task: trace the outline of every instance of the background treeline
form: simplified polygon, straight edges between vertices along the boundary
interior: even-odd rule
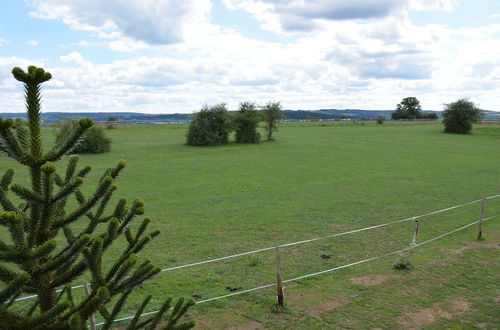
[[[92,119],[98,123],[106,121],[109,116],[116,117],[118,122],[137,123],[151,123],[160,122],[164,123],[181,122],[187,122],[191,121],[193,114],[181,114],[177,113],[173,114],[149,114],[137,113],[115,112],[101,112],[103,113],[87,112],[70,113],[64,112],[45,112],[41,114],[42,118],[42,125],[49,126],[60,121],[69,120],[76,120],[80,118],[87,117]],[[286,120],[337,120],[347,118],[354,120],[375,120],[377,116],[383,116],[387,119],[391,119],[391,116],[394,110],[372,110],[350,109],[321,109],[319,110],[282,110]],[[487,110],[483,110],[482,119],[500,119],[500,112]],[[24,113],[0,113],[3,118],[19,118],[27,119]],[[435,113],[440,120],[442,117],[443,111],[425,110],[421,110],[424,115]],[[230,110],[229,113],[236,112]]]

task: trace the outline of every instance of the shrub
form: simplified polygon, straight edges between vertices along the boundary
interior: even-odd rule
[[[265,128],[267,132],[267,140],[270,141],[273,139],[272,136],[273,132],[277,131],[278,127],[277,126],[278,120],[285,118],[282,111],[282,105],[278,102],[268,102],[262,109],[262,117],[265,122]]]
[[[411,270],[413,267],[406,256],[400,256],[393,264],[393,268],[399,270]]]
[[[232,130],[231,119],[226,107],[225,102],[214,106],[204,105],[198,113],[195,113],[189,127],[187,135],[187,145],[202,146],[220,145],[228,143],[229,134]]]
[[[108,116],[106,120],[106,121],[111,122],[115,122],[119,119],[117,117],[113,116]],[[111,124],[106,125],[106,128],[109,129],[115,129],[116,127],[115,125],[110,123]]]
[[[236,139],[235,137],[237,143],[257,143],[260,139],[260,135],[257,131],[257,127],[258,123],[263,119],[257,110],[255,104],[250,102],[242,102],[238,111],[234,116],[234,122],[236,133]]]
[[[376,123],[380,125],[384,123],[385,121],[385,117],[383,116],[377,116],[376,119]]]
[[[74,154],[91,153],[103,153],[111,151],[111,139],[107,137],[103,128],[93,126],[87,130],[83,135],[79,144],[76,144],[75,148],[70,152]],[[72,122],[70,123],[63,123],[59,132],[56,138],[56,142],[60,143],[69,136],[77,123],[78,122]]]
[[[443,113],[443,122],[445,127],[444,132],[447,133],[466,134],[470,133],[472,127],[472,123],[477,122],[480,118],[481,114],[481,110],[475,106],[473,102],[472,102],[467,99],[461,99],[453,103],[445,104],[445,109]]]

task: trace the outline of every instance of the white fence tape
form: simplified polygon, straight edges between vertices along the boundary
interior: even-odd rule
[[[407,251],[411,248],[409,247],[399,250],[390,252],[379,256],[373,257],[359,261],[313,273],[304,275],[282,281],[283,283],[287,283],[324,274],[368,262],[383,258],[392,255]],[[249,289],[229,294],[215,297],[203,300],[197,301],[196,304],[200,304],[230,297],[276,286],[276,283],[269,284]],[[448,235],[472,226],[478,223],[480,221],[475,221],[466,225],[441,235],[417,244],[412,248],[424,245]],[[128,316],[114,320],[113,322],[119,322],[129,320],[134,318],[134,316]],[[159,310],[148,312],[140,315],[141,317],[151,315],[159,312]],[[482,219],[485,221],[492,219],[499,215],[492,216]],[[95,325],[99,326],[105,324],[105,321]]]
[[[428,216],[437,214],[455,209],[475,203],[479,202],[482,200],[480,199],[442,209],[424,214],[390,222],[358,229],[340,233],[304,240],[288,243],[280,244],[279,247],[287,247],[307,243],[324,239],[342,236],[351,234],[383,227],[404,222],[409,221]],[[275,246],[250,251],[202,261],[198,262],[181,265],[180,266],[168,267],[161,270],[163,272],[201,265],[220,261],[267,251],[274,250]],[[14,301],[20,301],[34,298],[38,295],[25,296],[27,297],[18,298]],[[487,197],[485,199],[492,199],[500,197],[500,194]],[[72,289],[81,288],[84,286],[82,285],[72,286]],[[56,292],[62,291],[61,289]]]

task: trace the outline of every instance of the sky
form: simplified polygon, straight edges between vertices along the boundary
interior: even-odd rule
[[[230,109],[236,109],[241,101],[248,101],[261,105],[271,101],[280,101],[286,109],[357,109],[392,110],[404,97],[413,96],[419,99],[424,110],[441,110],[445,104],[467,97],[484,110],[499,110],[500,84],[500,0],[140,0],[0,0],[0,112],[24,112],[23,86],[10,75],[13,67],[42,66],[54,76],[43,88],[43,111],[90,112],[192,113],[206,104],[226,103]]]

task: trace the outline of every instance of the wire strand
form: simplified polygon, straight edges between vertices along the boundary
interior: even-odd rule
[[[388,256],[404,252],[416,247],[424,245],[441,238],[479,223],[479,221],[475,221],[468,224],[441,235],[417,244],[415,246],[402,249],[366,259],[348,264],[313,273],[300,276],[286,280],[283,280],[283,283],[288,283],[335,271],[368,262],[384,258]],[[233,293],[202,300],[196,302],[196,304],[200,304],[218,300],[259,290],[276,286],[276,283],[269,284],[249,289]],[[113,320],[113,322],[119,322],[128,320],[134,318],[134,316],[129,316]],[[154,314],[160,312],[157,310],[141,314],[140,317]],[[498,217],[498,215],[483,218],[483,222]],[[105,324],[107,322],[102,322],[95,325],[98,326]]]

